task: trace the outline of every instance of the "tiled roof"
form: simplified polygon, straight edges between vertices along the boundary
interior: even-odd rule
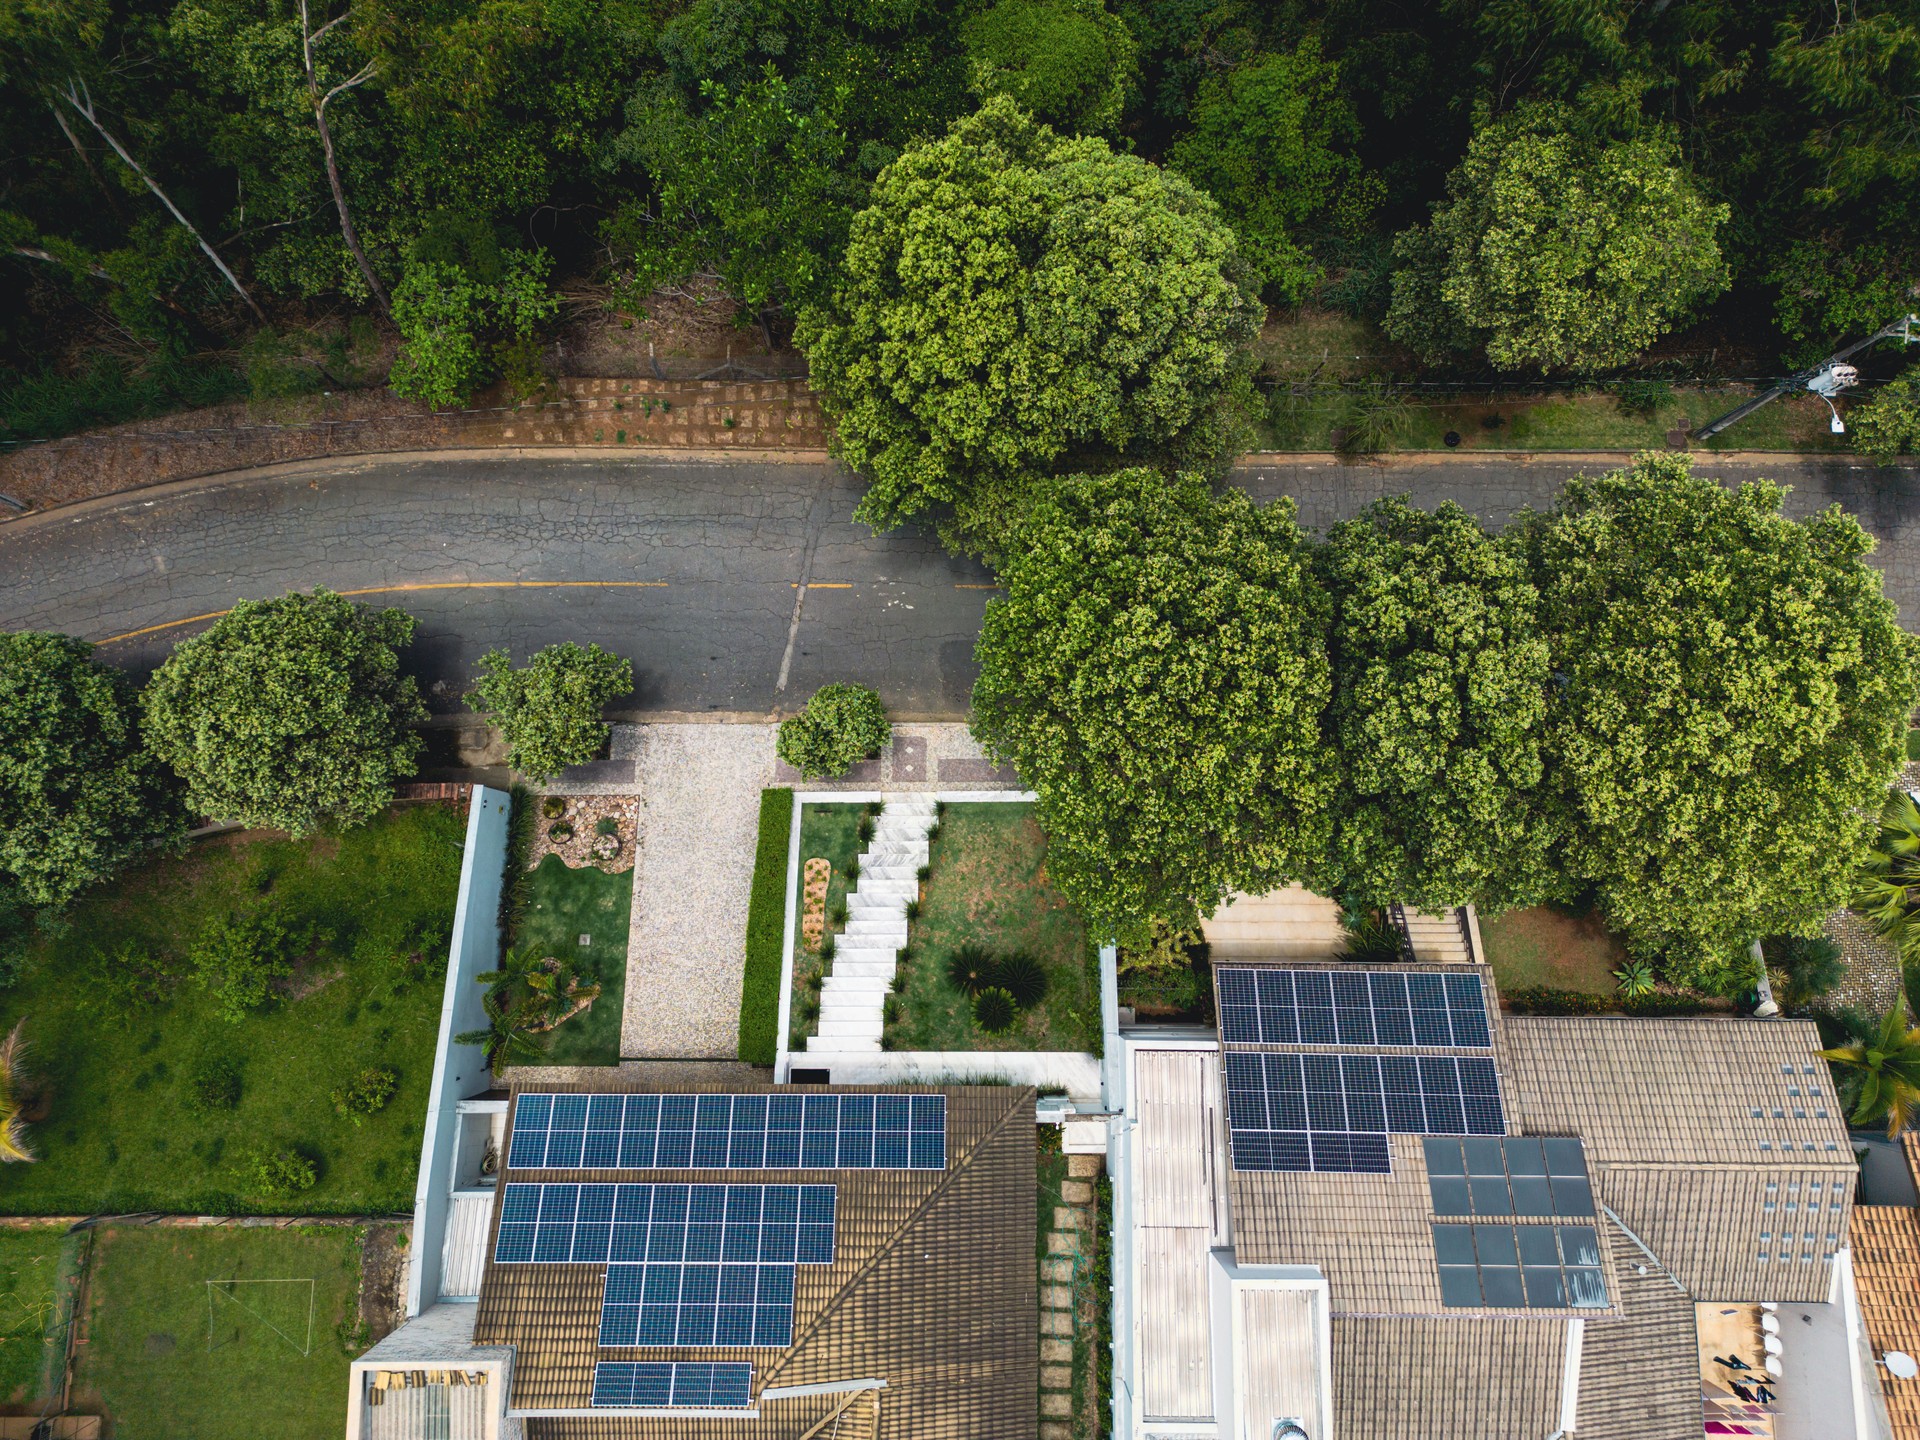
[[[1600,1226],[1612,1256],[1616,1299],[1624,1311],[1621,1319],[1595,1318],[1586,1322],[1582,1346],[1575,1432],[1579,1440],[1697,1440],[1704,1430],[1694,1300],[1652,1265],[1610,1221]]]
[[[1852,1211],[1851,1237],[1858,1298],[1866,1332],[1875,1351],[1897,1350],[1920,1357],[1920,1214],[1906,1206],[1858,1206]],[[1894,1440],[1920,1440],[1920,1379],[1900,1379],[1881,1368],[1876,1374],[1887,1405]]]
[[[1488,1316],[1457,1316],[1453,1318],[1334,1318],[1331,1329],[1335,1434],[1346,1440],[1435,1440],[1436,1436],[1476,1440],[1541,1440],[1558,1429],[1568,1321]]]
[[[945,1170],[639,1171],[510,1172],[506,1179],[559,1178],[579,1182],[833,1183],[838,1189],[834,1262],[796,1270],[793,1342],[787,1349],[602,1349],[597,1345],[603,1266],[488,1263],[476,1323],[476,1342],[516,1345],[513,1409],[587,1409],[598,1359],[746,1361],[753,1366],[753,1389],[885,1379],[874,1436],[935,1440],[1035,1436],[1038,1428],[1038,1325],[1035,1252],[1034,1096],[1032,1090],[968,1087],[945,1089],[949,1164]],[[583,1415],[527,1418],[528,1440],[705,1440],[709,1437],[798,1436],[846,1402],[844,1393],[759,1402],[759,1421]],[[672,1087],[629,1084],[634,1091],[745,1091],[748,1086]],[[607,1081],[539,1089],[605,1090]],[[848,1413],[849,1422],[874,1413],[864,1403]],[[822,1088],[790,1085],[779,1093],[804,1093]],[[887,1087],[834,1087],[882,1093]]]

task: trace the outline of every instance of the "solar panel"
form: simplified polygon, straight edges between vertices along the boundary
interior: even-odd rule
[[[596,1407],[720,1409],[747,1409],[751,1404],[751,1365],[744,1363],[684,1362],[599,1362],[596,1366],[591,1404]]]
[[[1424,1143],[1433,1213],[1440,1216],[1592,1217],[1594,1209],[1581,1141],[1570,1137],[1474,1137],[1465,1139],[1429,1138]]]
[[[606,1264],[599,1339],[602,1346],[667,1345],[783,1346],[791,1343],[795,1266],[832,1264],[835,1251],[836,1191],[831,1185],[539,1184],[510,1182],[502,1192],[495,1262]]]
[[[1233,1166],[1236,1170],[1388,1173],[1388,1135],[1392,1133],[1498,1135],[1504,1131],[1504,1117],[1492,1060],[1477,1057],[1251,1053],[1231,1050],[1223,1057]]]
[[[1592,1226],[1477,1224],[1433,1224],[1432,1231],[1443,1304],[1450,1307],[1577,1309],[1604,1307],[1607,1303],[1596,1232]]]
[[[1491,1042],[1481,978],[1476,974],[1420,971],[1300,970],[1225,966],[1217,971],[1222,1040],[1230,1044],[1319,1045],[1488,1049]]]
[[[670,1170],[675,1169],[945,1169],[945,1095],[591,1094],[526,1092],[515,1101],[508,1165],[514,1169]]]

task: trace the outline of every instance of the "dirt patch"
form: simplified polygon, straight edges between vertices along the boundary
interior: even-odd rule
[[[1622,943],[1592,914],[1576,917],[1548,907],[1534,907],[1479,921],[1488,960],[1501,990],[1541,986],[1611,995],[1617,988],[1611,972],[1627,966],[1628,958]]]
[[[405,1322],[405,1297],[410,1251],[401,1242],[409,1236],[410,1226],[402,1224],[377,1224],[369,1227],[363,1249],[358,1319],[369,1346],[377,1342]]]
[[[341,965],[316,963],[311,956],[296,963],[294,971],[280,986],[281,993],[290,1003],[304,1000],[344,977],[345,969]]]
[[[637,828],[637,805],[631,796],[543,795],[537,807],[538,820],[526,867],[535,870],[546,854],[554,854],[570,869],[597,868],[611,874],[628,873],[634,866]],[[555,827],[565,827],[565,834],[556,837]],[[558,808],[559,815],[548,815],[548,808]],[[608,827],[602,822],[610,822],[611,834],[601,833]]]
[[[565,293],[567,323],[554,350],[562,368],[573,372],[615,376],[653,375],[652,360],[740,360],[803,365],[802,359],[789,349],[772,350],[760,324],[740,324],[739,307],[712,276],[697,276],[653,292],[636,311],[616,308],[609,287],[577,284]]]
[[[819,951],[824,939],[826,923],[825,911],[827,894],[832,874],[831,864],[825,858],[815,857],[806,861],[803,900],[802,939],[805,950],[815,953]]]

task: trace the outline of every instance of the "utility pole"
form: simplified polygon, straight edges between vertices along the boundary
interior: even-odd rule
[[[1820,363],[1783,380],[1768,390],[1709,422],[1693,432],[1693,438],[1703,440],[1745,418],[1781,396],[1795,390],[1804,389],[1821,396],[1833,411],[1832,396],[1858,382],[1858,371],[1846,362],[1853,356],[1884,340],[1898,336],[1904,345],[1919,340],[1920,315],[1910,313],[1866,337],[1841,349]],[[1835,433],[1844,433],[1844,425],[1834,409],[1832,425]]]

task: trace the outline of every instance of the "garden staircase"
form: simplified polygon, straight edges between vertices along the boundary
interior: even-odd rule
[[[1464,909],[1457,908],[1436,912],[1424,912],[1406,906],[1401,912],[1404,918],[1404,933],[1411,946],[1415,960],[1422,963],[1472,963],[1474,958],[1468,945]]]
[[[934,797],[915,795],[885,801],[866,851],[860,858],[856,887],[847,897],[847,924],[836,940],[831,969],[822,987],[819,1022],[806,1047],[810,1052],[877,1053],[881,1048],[885,1002],[895,975],[898,953],[908,940],[907,905],[918,896],[920,869],[929,862],[929,832],[937,821]]]

